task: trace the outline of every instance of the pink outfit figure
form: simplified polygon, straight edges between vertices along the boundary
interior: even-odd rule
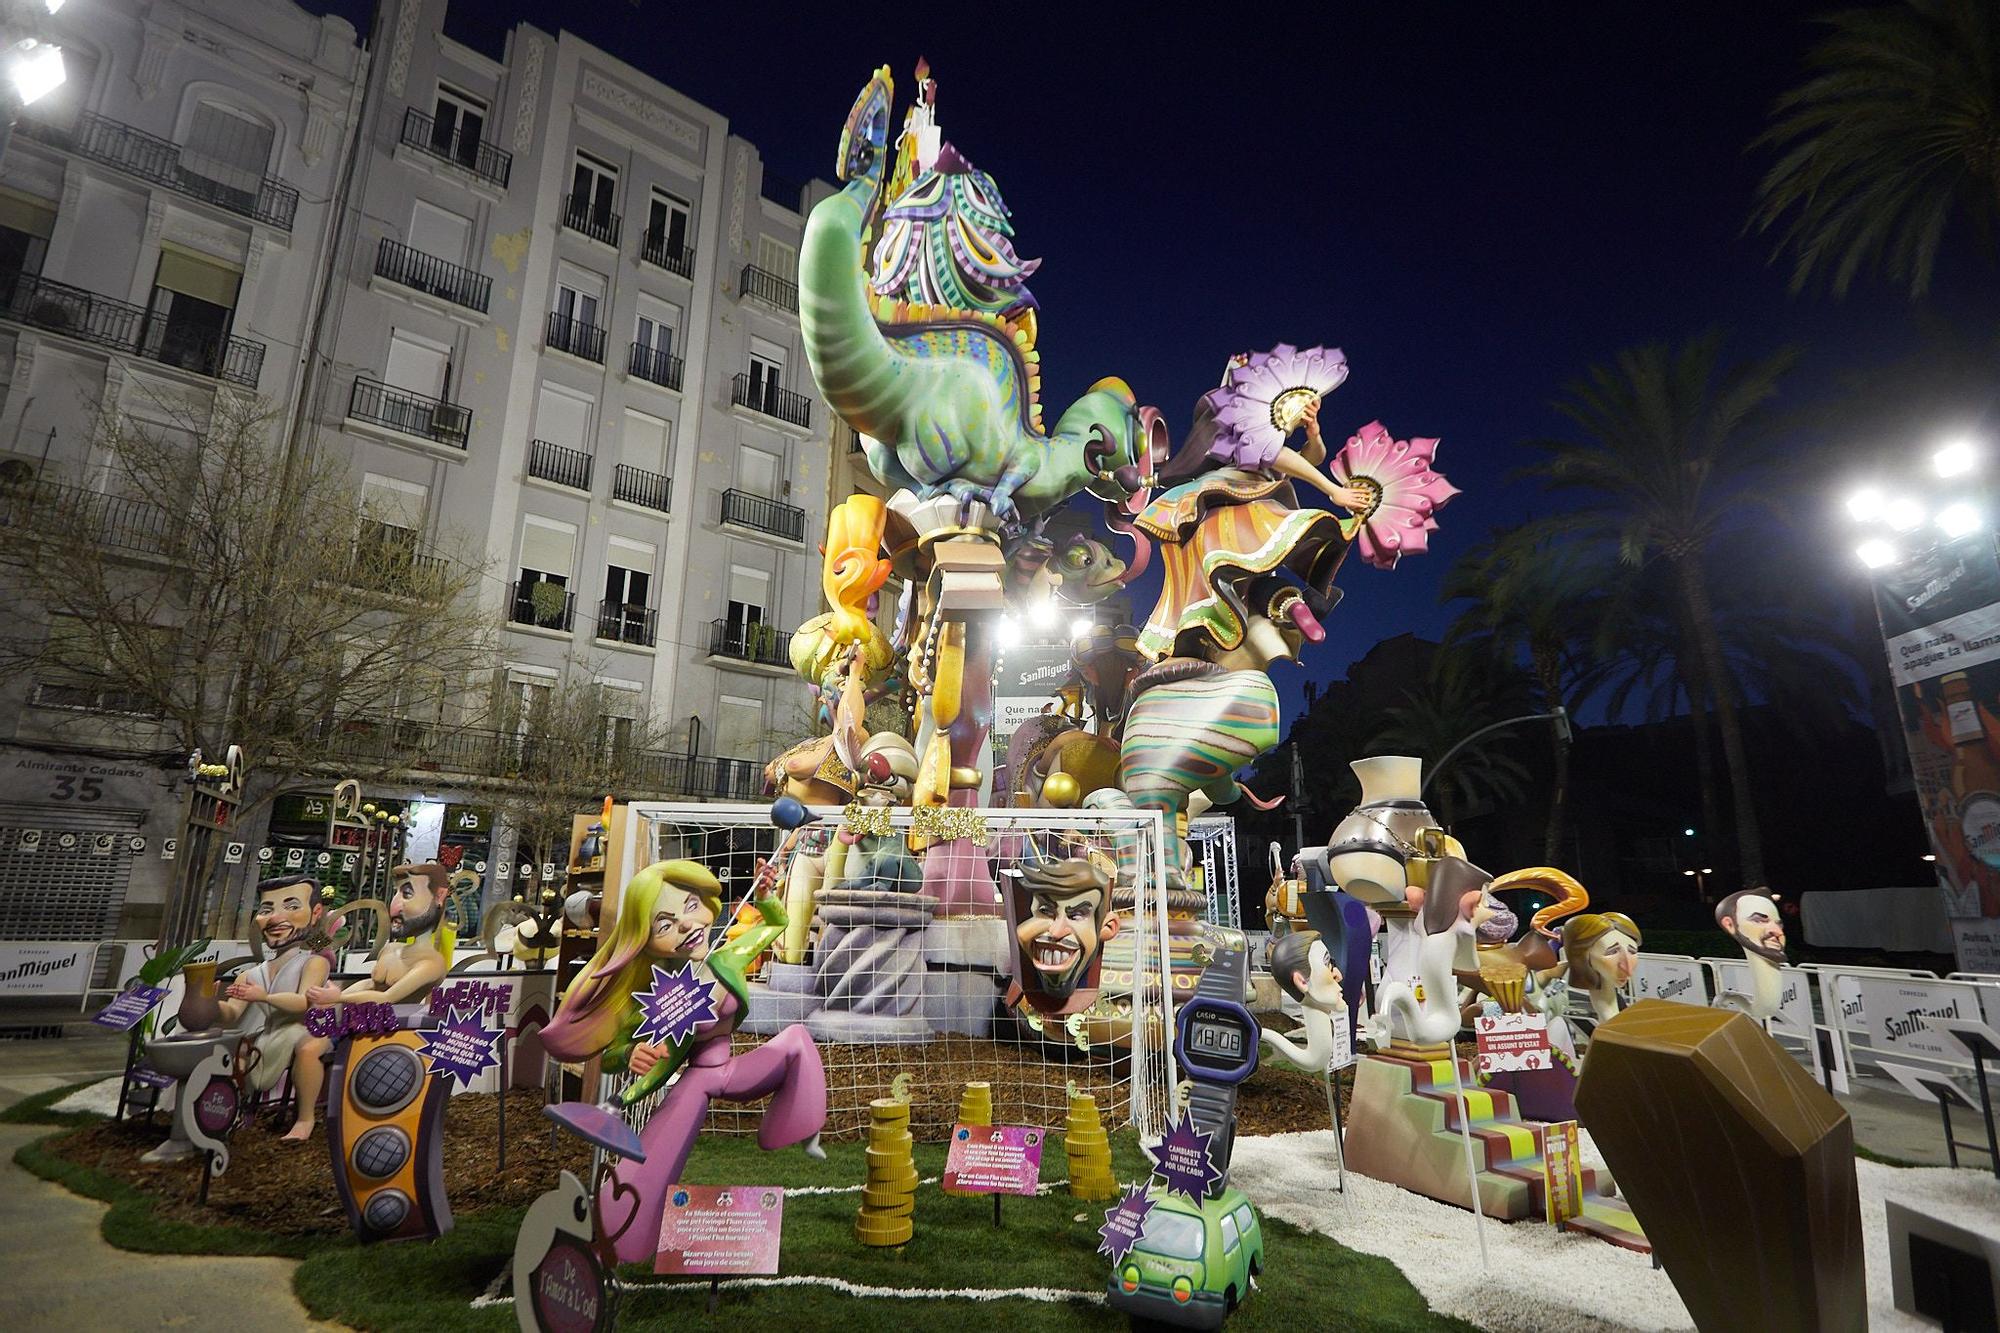
[[[769,1152],[809,1141],[819,1132],[825,1120],[825,1076],[822,1061],[808,1028],[794,1024],[753,1050],[732,1056],[730,1035],[743,1008],[733,993],[722,987],[718,1019],[696,1029],[692,1054],[639,1134],[647,1156],[644,1162],[619,1161],[600,1194],[600,1205],[607,1227],[617,1227],[625,1191],[636,1191],[637,1201],[631,1220],[613,1244],[618,1262],[646,1262],[656,1255],[667,1190],[679,1179],[714,1098],[743,1104],[775,1093],[758,1130],[758,1145]]]

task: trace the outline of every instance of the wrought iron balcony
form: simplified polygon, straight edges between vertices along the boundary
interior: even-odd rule
[[[512,623],[565,632],[571,630],[576,594],[546,579],[532,582],[515,582],[510,584],[509,603],[509,619]],[[556,590],[539,598],[534,591],[540,587]]]
[[[559,311],[551,311],[548,316],[545,345],[548,350],[564,352],[601,365],[604,361],[606,333],[604,329],[578,320],[564,318]]]
[[[467,447],[471,417],[470,409],[460,405],[399,389],[365,377],[356,377],[351,394],[348,416],[352,419],[368,422],[463,450]]]
[[[413,106],[406,109],[401,138],[403,144],[464,169],[502,189],[508,187],[511,171],[511,154],[486,141],[464,135],[458,128],[445,129],[434,118]]]
[[[804,395],[780,388],[767,381],[755,382],[747,372],[736,375],[732,382],[732,403],[803,428],[810,428],[812,400]]]
[[[598,606],[596,635],[598,639],[649,647],[655,646],[657,629],[657,609],[642,606],[602,601]]]
[[[669,247],[664,234],[649,232],[643,236],[641,255],[642,261],[692,280],[694,261],[694,254],[690,246]]]
[[[670,477],[620,463],[614,471],[613,498],[664,513],[669,513],[672,482]]]
[[[767,533],[794,541],[803,541],[805,532],[805,509],[731,488],[723,493],[721,521]]]
[[[591,454],[538,439],[530,440],[527,470],[529,476],[586,491],[590,490],[594,461]]]
[[[413,541],[374,540],[359,543],[351,554],[345,580],[346,586],[367,592],[407,598],[435,598],[446,587],[449,571],[445,559],[419,550]]]
[[[594,209],[590,197],[572,194],[563,197],[562,226],[615,247],[619,244],[622,217],[605,209]]]
[[[469,727],[370,717],[332,719],[317,729],[315,738],[326,761],[336,764],[418,772],[471,774],[503,779],[532,778],[546,772],[576,771],[581,766],[606,765],[620,774],[619,790],[638,798],[755,799],[762,790],[762,762],[630,747],[601,747],[584,738],[546,736],[517,730]],[[589,756],[565,752],[571,748],[590,747]]]
[[[477,272],[414,249],[384,236],[378,246],[374,272],[386,280],[485,314],[489,307],[491,279]]]
[[[753,297],[777,308],[796,313],[799,307],[798,288],[795,282],[753,265],[746,265],[741,272],[739,280],[739,294]]]
[[[161,505],[44,479],[34,479],[10,485],[0,484],[0,526],[21,531],[94,542],[111,548],[140,554],[172,556],[181,550],[181,533],[174,514]]]
[[[631,375],[677,391],[682,388],[684,363],[682,358],[672,356],[667,350],[636,341],[630,345],[628,370]]]
[[[717,619],[710,623],[709,652],[714,655],[762,665],[790,668],[789,651],[792,633],[781,631],[773,624],[733,622],[727,619]]]
[[[24,117],[20,128],[38,140],[123,171],[201,202],[290,231],[299,199],[299,191],[279,178],[265,175],[254,190],[214,180],[183,164],[181,145],[96,113],[82,112],[69,127]]]
[[[256,388],[266,347],[255,341],[188,328],[134,304],[33,275],[22,274],[9,287],[0,317],[210,377]]]

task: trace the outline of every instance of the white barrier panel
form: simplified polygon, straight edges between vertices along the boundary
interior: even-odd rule
[[[1960,1047],[1926,1025],[1926,1017],[1976,1019],[1981,1017],[1979,987],[1972,983],[1931,980],[1865,977],[1839,978],[1853,983],[1863,1007],[1861,1028],[1871,1054],[1911,1058],[1934,1064],[1968,1065]]]
[[[1634,999],[1661,999],[1699,1005],[1708,1004],[1708,994],[1703,967],[1699,961],[1690,957],[1642,954],[1638,958],[1632,985]]]
[[[1956,960],[1959,967],[1969,970],[1990,972],[2000,968],[2000,921],[1992,918],[1953,918],[1950,923]]]
[[[150,956],[153,941],[115,941],[121,948],[121,957],[114,984],[115,990],[122,991],[135,979]],[[248,940],[220,940],[212,942],[194,961],[213,961],[221,964],[252,956]]]
[[[0,942],[0,996],[81,996],[88,990],[98,946],[97,942]]]
[[[1808,974],[1794,966],[1780,969],[1780,1008],[1771,1021],[1776,1032],[1802,1040],[1809,1040],[1815,1022]],[[1726,992],[1749,994],[1752,989],[1752,975],[1748,963],[1741,959],[1703,959],[1715,979],[1713,1003]]]

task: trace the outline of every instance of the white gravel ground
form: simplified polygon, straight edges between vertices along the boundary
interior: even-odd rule
[[[1231,1180],[1267,1215],[1327,1234],[1349,1247],[1392,1259],[1437,1311],[1459,1316],[1497,1333],[1540,1333],[1692,1329],[1693,1323],[1665,1271],[1653,1271],[1649,1259],[1584,1235],[1557,1233],[1542,1223],[1485,1224],[1491,1270],[1482,1271],[1471,1213],[1350,1172],[1345,1196],[1336,1192],[1332,1132],[1320,1131],[1236,1139]],[[1956,1223],[2000,1236],[2000,1185],[1989,1172],[1938,1168],[1900,1169],[1858,1160],[1871,1330],[1933,1330],[1937,1326],[1893,1309],[1884,1202],[1890,1196],[1927,1205]]]

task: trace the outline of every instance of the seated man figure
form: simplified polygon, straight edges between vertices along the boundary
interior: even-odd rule
[[[390,1004],[422,1002],[448,971],[455,934],[446,921],[450,879],[443,865],[431,862],[398,866],[392,872],[393,887],[389,907],[389,939],[367,978],[343,988],[322,982],[307,990],[307,998],[315,1008],[354,1002]],[[317,1060],[328,1050],[329,1040],[313,1036],[300,1045]],[[310,1111],[301,1107],[301,1121],[308,1135],[311,1129]]]
[[[266,1092],[289,1069],[297,1107],[296,1121],[283,1137],[290,1142],[309,1138],[325,1071],[303,1024],[310,989],[323,986],[331,967],[331,951],[321,923],[324,909],[317,880],[304,875],[289,875],[262,881],[257,888],[256,924],[269,954],[264,961],[241,974],[228,988],[219,1006],[221,1027],[244,1027],[250,1031],[241,1064],[250,1088]]]

